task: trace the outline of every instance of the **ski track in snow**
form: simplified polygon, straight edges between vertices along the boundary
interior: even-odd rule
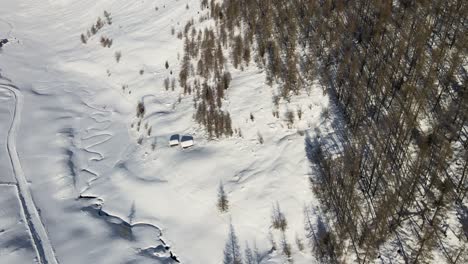
[[[23,208],[29,230],[36,249],[39,261],[43,264],[58,264],[54,250],[51,244],[46,230],[43,224],[36,206],[33,199],[25,176],[22,169],[16,147],[16,131],[21,121],[22,95],[18,89],[13,85],[0,83],[0,88],[9,91],[12,95],[15,101],[12,121],[7,136],[7,147],[8,153],[12,166],[14,175],[17,182],[18,193],[22,208]]]

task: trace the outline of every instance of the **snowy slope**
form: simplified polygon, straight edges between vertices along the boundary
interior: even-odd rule
[[[241,71],[232,70],[233,80],[228,92],[226,105],[233,119],[233,127],[241,129],[243,136],[209,141],[204,132],[193,120],[193,100],[191,96],[183,96],[179,88],[166,92],[162,81],[167,77],[177,77],[184,42],[171,33],[171,27],[180,32],[188,20],[207,13],[199,9],[199,1],[150,1],[82,0],[16,1],[0,0],[0,38],[7,34],[12,41],[0,51],[1,82],[17,86],[24,102],[16,142],[19,158],[35,203],[38,209],[58,263],[172,263],[171,252],[183,263],[221,263],[230,221],[234,225],[242,245],[255,243],[265,255],[271,247],[268,237],[272,205],[278,201],[288,220],[287,238],[293,246],[295,263],[311,263],[310,249],[300,253],[294,244],[296,234],[303,239],[303,207],[315,202],[308,183],[309,163],[306,157],[303,131],[329,127],[320,117],[321,109],[329,105],[319,86],[311,87],[310,92],[293,97],[290,104],[280,103],[280,119],[272,116],[274,89],[264,84],[265,75],[253,66]],[[106,25],[83,45],[79,35],[86,32],[99,16],[103,18],[104,9],[111,13],[112,25]],[[168,147],[169,136],[174,133],[191,134],[195,139],[195,147],[184,150]],[[4,124],[11,122],[11,108],[2,106],[12,103],[0,98],[0,147],[4,150],[6,133]],[[227,213],[220,213],[216,207],[217,189],[220,182],[224,183],[231,207]],[[144,126],[137,132],[135,109],[141,99],[146,105],[145,123],[152,128],[151,136],[147,136]],[[304,116],[289,129],[283,116],[287,108],[294,111],[301,107]],[[263,263],[281,263],[286,260],[274,252],[265,257]],[[113,38],[113,46],[104,49],[99,42],[100,35]],[[13,253],[0,256],[0,263],[12,263]],[[7,170],[9,163],[1,151],[0,169]],[[122,54],[121,62],[116,62],[114,55],[119,50]],[[12,199],[13,195],[2,193],[2,199]],[[258,133],[264,138],[264,144],[258,143]],[[15,183],[13,177],[1,181]],[[275,239],[279,241],[279,232],[274,231]],[[250,120],[250,112],[255,116],[254,121]],[[143,136],[142,145],[136,141]],[[22,257],[32,259],[25,252]],[[169,69],[163,67],[168,60]],[[25,263],[20,258],[15,263]]]

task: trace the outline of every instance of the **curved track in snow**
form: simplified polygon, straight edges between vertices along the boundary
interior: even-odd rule
[[[13,26],[11,23],[1,18],[0,19],[0,23],[2,23],[8,26],[9,30],[7,34],[6,35],[7,39],[8,38],[10,37],[14,27]],[[2,37],[1,35],[0,37]]]
[[[7,139],[7,147],[9,158],[10,158],[14,174],[17,184],[20,201],[24,211],[29,229],[35,246],[37,251],[39,262],[43,264],[58,264],[55,253],[51,244],[46,230],[43,224],[38,211],[31,194],[26,178],[22,169],[16,147],[16,140],[17,130],[21,121],[21,113],[23,102],[22,93],[13,85],[0,83],[0,89],[5,89],[11,93],[15,101],[12,121],[9,129]]]

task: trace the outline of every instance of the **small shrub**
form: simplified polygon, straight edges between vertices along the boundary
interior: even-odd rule
[[[143,75],[144,73],[144,69],[141,69],[139,72],[140,75]]]

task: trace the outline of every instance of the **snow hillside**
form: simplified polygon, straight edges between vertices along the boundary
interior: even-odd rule
[[[164,79],[177,80],[183,51],[183,41],[177,35],[192,17],[199,27],[209,26],[209,22],[198,22],[209,10],[200,10],[200,1],[150,1],[82,0],[16,1],[0,0],[0,38],[7,38],[11,41],[0,50],[0,158],[0,200],[10,203],[9,210],[0,210],[0,230],[8,230],[8,237],[0,231],[0,263],[46,263],[55,258],[58,263],[208,263],[221,263],[231,222],[243,250],[247,242],[258,247],[263,263],[287,263],[279,250],[271,251],[270,232],[277,244],[281,239],[281,233],[271,227],[271,212],[274,204],[279,204],[287,219],[286,237],[292,248],[295,263],[311,263],[310,249],[300,251],[295,244],[296,237],[305,242],[303,207],[316,204],[309,185],[310,164],[306,155],[306,137],[318,130],[329,134],[330,120],[322,118],[323,109],[328,109],[328,99],[317,84],[308,91],[292,98],[290,103],[280,102],[280,118],[272,116],[275,89],[266,85],[264,73],[252,65],[243,71],[231,69],[232,80],[224,105],[231,114],[233,126],[243,135],[209,141],[205,132],[193,119],[193,96],[183,94],[176,83],[174,91],[164,89]],[[21,113],[14,144],[31,196],[47,238],[37,240],[25,237],[35,235],[27,223],[31,221],[19,208],[24,201],[20,199],[21,192],[6,144],[17,103],[5,86],[12,87],[22,98]],[[171,148],[168,143],[171,134],[192,135],[196,146],[187,149]],[[221,213],[216,206],[218,186],[223,183],[229,202],[229,211]],[[105,24],[83,43],[80,38],[94,24],[99,16]],[[303,113],[292,125],[285,120],[284,112],[299,110]],[[137,102],[145,102],[145,115],[139,125],[136,115]],[[43,242],[52,248],[50,257],[40,255]],[[101,36],[112,41],[110,47],[101,41]],[[111,23],[103,14],[108,11]],[[9,236],[20,237],[12,242]]]

